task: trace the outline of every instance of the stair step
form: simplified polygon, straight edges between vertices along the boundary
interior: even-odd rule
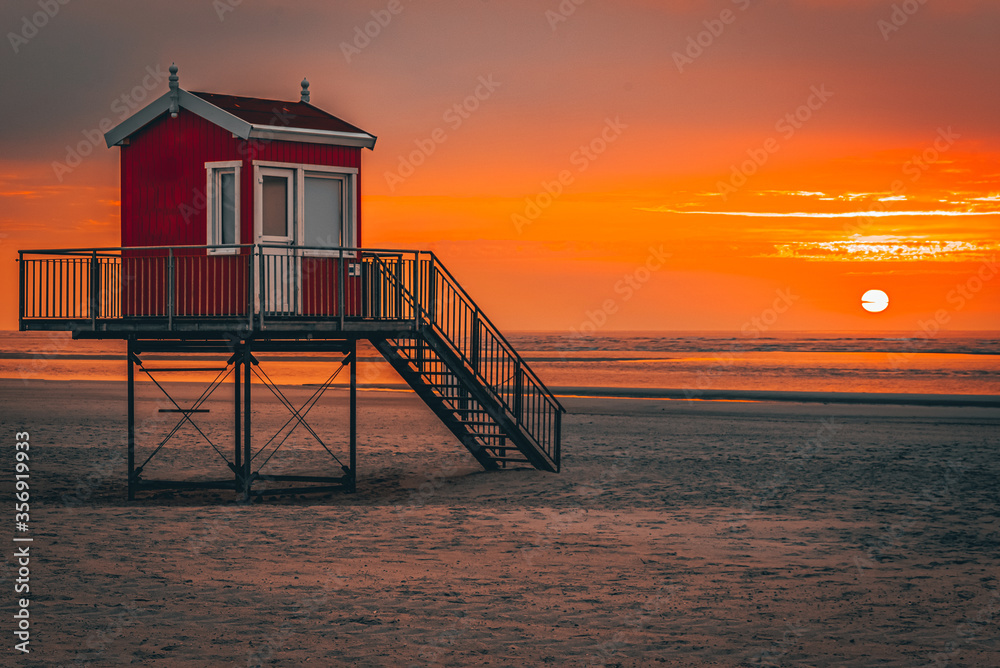
[[[447,346],[451,339],[434,329],[416,331],[415,336],[396,339],[372,340],[375,346],[408,384],[412,386],[434,412],[486,468],[505,468],[508,464],[517,467],[534,465],[524,452],[534,455],[535,445],[530,433],[526,433],[519,420],[509,414],[509,409],[497,395],[506,394],[512,381],[508,379],[490,381],[468,366],[468,360]],[[553,469],[547,459],[537,466]],[[508,432],[502,427],[509,422],[513,432]],[[499,422],[492,417],[496,411]]]

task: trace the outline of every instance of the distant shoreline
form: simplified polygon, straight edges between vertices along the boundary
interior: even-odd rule
[[[704,402],[738,402],[879,405],[1000,408],[1000,397],[988,394],[938,394],[798,391],[748,390],[655,388],[579,387],[554,386],[550,388],[557,398],[674,400]],[[15,383],[65,383],[106,385],[125,384],[124,380],[62,380],[39,378],[20,378],[0,377],[0,387],[8,387]],[[411,392],[410,387],[401,383],[359,383],[358,388],[363,391],[392,392]],[[314,383],[296,384],[278,383],[290,387],[316,387]],[[330,390],[344,390],[346,385],[336,384]],[[179,383],[189,383],[192,381],[175,381]],[[149,381],[136,379],[143,384]]]
[[[1000,408],[1000,397],[986,394],[926,394],[904,393],[829,392],[748,390],[707,390],[639,388],[583,387],[551,387],[556,396],[563,397],[661,399],[674,399],[704,401],[740,401],[855,404],[882,404],[928,406],[982,407]]]

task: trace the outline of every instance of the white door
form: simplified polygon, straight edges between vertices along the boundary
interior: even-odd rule
[[[258,169],[256,189],[256,243],[261,244],[261,272],[264,288],[263,293],[264,303],[260,308],[267,314],[294,314],[298,312],[300,285],[298,260],[292,248],[295,240],[295,218],[294,214],[295,190],[294,170],[262,167]]]

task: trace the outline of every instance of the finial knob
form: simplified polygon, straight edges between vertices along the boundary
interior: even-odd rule
[[[301,83],[301,89],[300,101],[302,102],[309,103],[310,101],[309,81],[304,77]]]
[[[172,118],[176,118],[178,116],[179,108],[179,78],[177,75],[178,69],[175,63],[172,63],[169,69],[170,75],[168,79],[168,83],[171,95],[170,114]]]

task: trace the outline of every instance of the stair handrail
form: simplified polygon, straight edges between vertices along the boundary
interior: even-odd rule
[[[432,251],[420,251],[417,253],[426,254],[431,258],[435,272],[442,271],[453,289],[459,294],[476,315],[477,319],[484,323],[503,346],[506,353],[516,360],[518,367],[523,370],[542,391],[547,401],[564,414],[566,410],[554,395],[523,358],[510,343],[495,324],[489,318],[457,280]],[[432,322],[441,332],[445,331],[438,323]],[[426,314],[426,310],[421,303],[420,308],[422,313]],[[432,321],[428,318],[428,322]]]

